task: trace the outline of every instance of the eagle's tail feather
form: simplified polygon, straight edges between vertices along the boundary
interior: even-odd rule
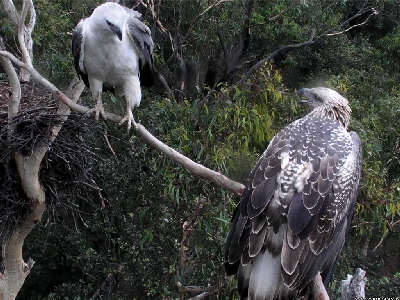
[[[279,293],[279,288],[282,283],[281,275],[280,274],[281,272],[280,255],[275,256],[268,251],[266,251],[261,255],[260,255],[254,260],[249,273],[248,294],[250,300],[271,300],[275,299],[277,293]]]

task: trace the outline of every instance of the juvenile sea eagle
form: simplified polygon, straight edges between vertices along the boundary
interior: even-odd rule
[[[351,111],[347,100],[334,90],[322,87],[301,89],[299,93],[312,108],[310,113],[288,125],[275,136],[250,173],[249,181],[234,215],[230,232],[227,239],[225,258],[225,270],[228,275],[237,274],[239,292],[242,299],[270,300],[275,299],[308,299],[310,291],[310,283],[319,271],[326,287],[329,282],[337,260],[342,249],[352,217],[357,196],[361,169],[361,142],[356,132],[347,132]]]
[[[153,84],[153,50],[154,46],[149,28],[140,21],[141,14],[115,3],[108,2],[97,7],[89,17],[80,21],[73,32],[72,43],[72,50],[75,68],[77,72],[91,92],[97,103],[95,107],[89,113],[94,111],[97,120],[100,113],[104,119],[104,110],[102,102],[102,91],[112,90],[119,96],[124,95],[127,103],[125,115],[120,124],[127,121],[129,131],[133,119],[132,108],[140,105],[141,97],[141,91],[140,84],[147,86]]]

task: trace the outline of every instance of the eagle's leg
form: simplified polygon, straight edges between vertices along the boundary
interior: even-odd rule
[[[89,77],[90,86],[92,95],[96,102],[95,108],[91,109],[86,112],[87,115],[91,115],[94,111],[95,113],[95,119],[97,120],[99,119],[99,115],[101,115],[104,120],[106,120],[104,109],[102,102],[102,95],[103,83],[95,78],[91,78]]]
[[[123,91],[125,95],[127,107],[126,105],[126,112],[120,123],[120,125],[124,123],[125,122],[127,122],[127,127],[128,131],[129,131],[131,127],[135,122],[134,120],[132,111],[134,107],[136,107],[140,105],[141,97],[141,93],[140,84],[138,76],[133,76],[126,81],[123,86]]]
[[[127,122],[127,130],[129,131],[132,125],[133,122],[134,124],[134,120],[132,110],[130,104],[128,103],[127,105],[126,112],[125,116],[122,119],[119,124],[120,125],[121,125],[125,122]]]
[[[97,101],[95,107],[96,108],[91,109],[86,112],[87,115],[91,115],[94,111],[95,113],[95,119],[97,120],[99,119],[99,115],[101,115],[104,120],[106,120],[106,118],[103,105],[102,102],[101,96],[101,92],[92,93],[94,94],[94,97]]]
[[[96,96],[97,102],[95,108],[95,119],[98,120],[99,118],[99,114],[101,115],[104,120],[106,120],[106,118],[103,105],[102,102],[102,93],[100,92],[98,92]]]

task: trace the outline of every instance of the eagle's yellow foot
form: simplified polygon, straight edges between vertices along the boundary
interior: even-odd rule
[[[125,115],[120,122],[119,125],[121,125],[125,122],[127,122],[127,127],[128,133],[132,125],[132,123],[134,123],[133,113],[132,113],[131,109],[128,109]]]
[[[95,113],[95,119],[98,120],[99,118],[99,114],[105,120],[107,120],[107,117],[105,115],[104,108],[102,104],[103,103],[97,103],[95,106],[95,108],[91,109],[86,112],[87,115],[91,115],[94,111]]]

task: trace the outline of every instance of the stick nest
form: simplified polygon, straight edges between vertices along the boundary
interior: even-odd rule
[[[57,110],[58,106],[55,97],[45,89],[31,84],[21,84],[22,95],[19,113],[10,123],[12,131],[8,130],[8,101],[11,94],[11,90],[6,81],[0,81],[0,229],[0,242],[2,246],[7,241],[16,225],[22,221],[31,208],[30,202],[26,197],[21,187],[14,160],[13,153],[18,152],[26,156],[32,155],[36,148],[44,146],[49,147],[41,165],[40,174],[40,180],[46,192],[47,216],[47,222],[53,222],[67,214],[75,219],[83,221],[84,207],[98,205],[87,199],[96,199],[101,198],[100,190],[94,179],[94,169],[100,160],[96,145],[99,141],[98,134],[103,132],[102,126],[92,119],[80,114],[71,113],[63,125],[61,130],[53,143],[49,142],[50,131],[53,126],[60,125],[63,121]]]

